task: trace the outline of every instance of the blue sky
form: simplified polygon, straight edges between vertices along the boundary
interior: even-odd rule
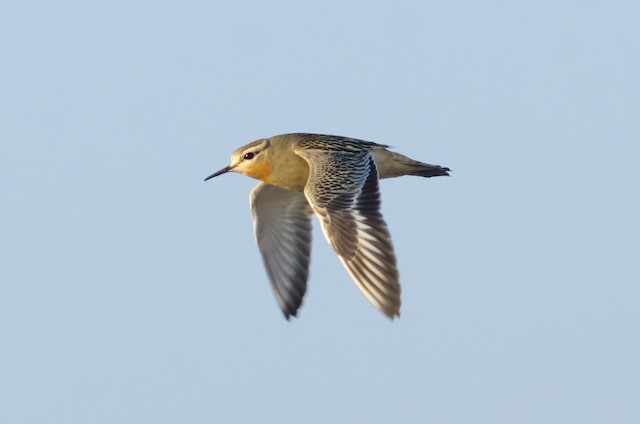
[[[637,162],[640,152],[640,6],[631,1],[477,2],[282,2],[4,1],[0,6],[1,91],[0,242],[0,423],[336,422],[535,423],[637,423],[640,419],[639,265],[640,237]],[[299,318],[287,323],[276,306],[253,237],[247,195],[256,182],[238,175],[226,175],[203,184],[202,178],[227,165],[232,150],[257,138],[296,131],[338,134],[392,145],[404,155],[453,168],[452,178],[402,178],[382,182],[383,211],[395,242],[403,287],[402,317],[392,323],[370,306],[351,282],[315,224],[309,291]]]

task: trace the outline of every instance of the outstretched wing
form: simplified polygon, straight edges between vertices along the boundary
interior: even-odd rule
[[[392,319],[400,313],[400,286],[396,260],[390,235],[385,222],[380,212],[380,200],[377,168],[375,161],[369,151],[331,151],[300,148],[295,152],[307,160],[310,166],[310,174],[304,193],[312,208],[320,219],[325,236],[336,252],[347,271],[358,287],[373,305]]]
[[[277,301],[286,318],[296,315],[305,294],[309,270],[312,231],[311,222],[311,210],[303,193],[284,190],[261,182],[252,191],[250,197],[251,210],[253,215],[255,236]]]

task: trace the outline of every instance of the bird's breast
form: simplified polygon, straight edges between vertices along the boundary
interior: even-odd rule
[[[307,161],[295,154],[283,154],[274,161],[270,181],[264,181],[268,183],[290,191],[303,191],[309,177],[309,165]]]

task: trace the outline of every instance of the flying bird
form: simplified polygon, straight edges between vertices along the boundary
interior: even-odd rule
[[[228,172],[237,172],[261,181],[250,193],[250,203],[257,243],[276,299],[286,319],[297,314],[306,291],[309,270],[312,228],[311,217],[313,212],[319,218],[324,235],[353,281],[371,303],[389,318],[399,316],[401,291],[396,258],[388,229],[380,211],[379,179],[409,175],[425,177],[448,176],[450,168],[423,163],[388,150],[389,146],[340,136],[300,133],[292,133],[257,140],[235,150],[232,155],[230,165],[208,176],[205,181]]]

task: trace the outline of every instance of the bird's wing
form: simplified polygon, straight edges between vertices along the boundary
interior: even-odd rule
[[[350,152],[346,151],[340,152],[299,148],[294,151],[307,160],[310,166],[310,174],[304,192],[313,210],[320,219],[325,236],[336,252],[344,266],[358,287],[375,307],[392,319],[399,314],[400,304],[400,286],[396,260],[390,235],[380,211],[380,200],[378,174],[375,161],[369,151]]]
[[[311,221],[311,210],[303,193],[289,191],[260,182],[252,191],[250,197],[250,202],[254,223],[255,236],[269,277],[274,294],[281,309],[288,320],[291,315],[296,316],[306,290],[309,269],[312,232]]]

